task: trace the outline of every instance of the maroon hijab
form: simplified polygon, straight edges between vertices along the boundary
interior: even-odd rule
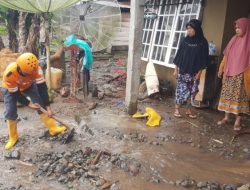
[[[245,18],[241,18],[235,21],[235,22],[242,31],[243,32],[243,36],[239,37],[239,36],[234,35],[228,44],[223,52],[227,59],[226,66],[225,64],[224,70],[224,74],[227,76],[234,76],[239,74],[245,71],[250,65],[250,19]]]

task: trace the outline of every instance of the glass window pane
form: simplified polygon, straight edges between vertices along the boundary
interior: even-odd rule
[[[193,4],[192,13],[197,13],[199,6],[199,4],[195,3]]]
[[[174,16],[169,16],[168,23],[169,28],[171,29],[173,25]]]
[[[142,51],[142,57],[145,57],[145,53],[146,52]],[[143,51],[145,49],[145,45],[143,43],[142,47]]]
[[[146,45],[145,52],[145,58],[148,58],[149,49],[149,45]]]
[[[164,32],[161,32],[160,39],[160,44],[163,45],[164,44],[164,40],[165,34]]]
[[[164,15],[168,6],[166,4],[168,3],[166,1],[168,0],[162,0],[161,3],[161,5],[163,5],[161,8],[160,14],[162,15],[163,13]]]
[[[165,36],[163,44],[166,46],[168,46],[170,35],[170,33],[168,32],[166,32],[164,38]]]
[[[153,51],[151,58],[155,60],[156,58],[156,54],[157,46],[154,46]]]
[[[148,28],[148,19],[144,19],[144,28]]]
[[[170,56],[169,63],[172,64],[175,57],[176,51],[176,49],[172,49],[171,52]]]
[[[184,14],[186,9],[186,4],[182,4],[180,10],[180,14]]]
[[[160,32],[158,30],[156,33],[155,44],[159,44],[159,40]]]
[[[166,30],[167,24],[167,19],[164,15],[163,19],[162,28],[160,29],[165,30]]]
[[[173,5],[169,5],[170,7],[170,12],[168,13],[173,14],[175,13],[175,6]]]
[[[163,17],[162,16],[157,18],[159,19],[158,25],[159,24],[157,28],[157,29],[161,29],[164,22],[163,21]]]
[[[192,19],[196,19],[198,17],[196,15],[192,15],[190,18],[190,21]]]
[[[169,14],[170,12],[170,6],[167,5],[165,9],[165,14]]]
[[[183,20],[184,17],[183,16],[179,16],[176,29],[178,31],[182,30]]]
[[[145,43],[146,43],[146,39],[148,31],[144,31],[143,33],[143,37],[142,42]]]
[[[179,36],[180,34],[179,33],[175,33],[173,44],[172,48],[173,47],[177,47],[179,40]]]
[[[153,31],[149,31],[148,34],[147,40],[146,43],[150,43],[152,32]]]
[[[181,42],[185,37],[186,36],[186,32],[182,32],[180,38],[178,46],[178,48]]]
[[[162,49],[162,52],[161,56],[160,61],[165,62],[165,58],[167,50],[166,46],[165,48],[164,46]]]
[[[160,60],[161,53],[162,49],[162,47],[158,47],[157,56],[156,55],[156,60]]]
[[[154,23],[156,20],[154,19],[152,20],[151,18],[149,24],[149,29],[153,29]]]
[[[191,13],[192,8],[192,4],[187,4],[186,7],[185,14],[187,14]]]
[[[188,15],[187,14],[184,18],[183,26],[182,27],[182,31],[185,31],[186,29],[186,25],[189,21],[190,20]]]

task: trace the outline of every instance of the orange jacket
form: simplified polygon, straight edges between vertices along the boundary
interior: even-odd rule
[[[14,62],[9,65],[4,72],[3,76],[2,87],[8,89],[9,92],[13,93],[19,91],[17,90],[23,91],[27,89],[32,85],[33,81],[37,82],[36,83],[36,84],[40,84],[44,82],[46,82],[45,81],[42,70],[40,67],[30,75],[26,76],[24,76],[20,75],[17,71],[17,64]]]

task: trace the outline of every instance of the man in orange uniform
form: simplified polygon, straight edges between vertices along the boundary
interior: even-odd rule
[[[50,106],[47,87],[42,71],[39,65],[37,57],[31,53],[25,53],[17,58],[16,62],[12,63],[8,66],[4,72],[1,91],[2,90],[3,95],[4,99],[5,111],[4,113],[9,133],[9,139],[6,145],[5,144],[5,149],[11,149],[16,143],[18,139],[17,126],[17,101],[29,107],[37,110],[44,125],[48,128],[50,135],[54,136],[65,131],[67,128],[57,126],[56,122],[53,118],[49,117],[52,113]],[[48,115],[40,112],[38,108],[42,107],[48,111]]]

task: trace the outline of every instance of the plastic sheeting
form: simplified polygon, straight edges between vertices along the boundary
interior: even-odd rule
[[[80,1],[80,0],[0,0],[0,5],[13,9],[25,12],[39,13],[40,12],[54,12],[54,11],[63,9],[72,5]],[[89,1],[87,0],[81,0],[83,1]]]
[[[154,64],[151,60],[147,65],[145,75],[145,79],[147,87],[147,91],[149,96],[155,93],[159,92],[159,82],[157,74],[155,69]]]
[[[116,0],[94,0],[87,3],[81,4],[77,4],[60,11],[55,12],[53,16],[52,23],[52,28],[54,32],[52,36],[60,40],[65,39],[66,36],[73,34],[81,36],[91,42],[93,52],[100,51],[110,47],[116,35],[120,31],[121,23],[121,12],[119,4]]]
[[[82,49],[84,49],[85,53],[85,58],[84,56],[83,62],[84,68],[88,69],[89,71],[92,67],[93,63],[93,57],[91,49],[87,42],[84,41],[79,39],[76,39],[74,35],[69,35],[71,36],[68,36],[64,42],[65,47],[66,46],[75,45]]]

